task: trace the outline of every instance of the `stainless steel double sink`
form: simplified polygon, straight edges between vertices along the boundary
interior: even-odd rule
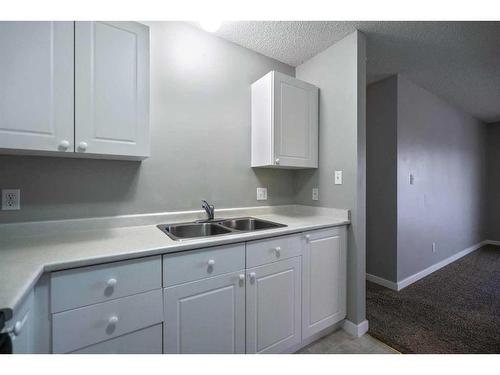
[[[178,240],[189,239],[203,237],[208,237],[227,234],[237,233],[276,228],[282,227],[286,227],[286,225],[265,220],[253,218],[254,217],[246,217],[242,218],[222,219],[209,221],[167,224],[163,224],[157,225],[158,228],[168,235],[171,239]]]

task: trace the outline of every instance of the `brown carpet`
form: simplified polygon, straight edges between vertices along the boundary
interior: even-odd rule
[[[403,353],[500,353],[500,247],[488,245],[462,258],[398,292],[386,288],[367,281],[367,317],[369,321],[369,333],[375,337]]]

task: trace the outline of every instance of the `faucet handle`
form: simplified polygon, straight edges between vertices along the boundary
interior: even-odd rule
[[[202,207],[207,213],[209,221],[214,219],[214,212],[215,208],[214,205],[210,205],[206,200],[202,200]]]

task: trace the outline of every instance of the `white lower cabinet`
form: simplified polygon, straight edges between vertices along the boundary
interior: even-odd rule
[[[342,226],[240,243],[163,255],[161,264],[160,256],[155,256],[55,272],[51,274],[50,290],[52,297],[47,297],[50,313],[53,353],[197,353],[201,354],[222,353],[286,353],[297,349],[346,317],[346,228]],[[31,302],[16,312],[19,336],[14,343],[15,352],[32,352],[32,322],[30,318]]]
[[[345,227],[337,227],[324,230],[320,230],[306,233],[304,237],[302,286],[303,290],[302,299],[302,334],[304,339],[344,319],[346,315],[346,232]]]
[[[169,287],[164,290],[165,326],[165,353],[197,353],[201,354],[214,353],[245,353],[245,277],[244,270],[241,271]]]
[[[272,263],[247,270],[246,307],[246,353],[281,353],[301,342],[301,256]]]

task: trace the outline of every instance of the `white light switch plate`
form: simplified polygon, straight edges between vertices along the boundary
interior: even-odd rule
[[[317,201],[319,198],[319,189],[317,188],[313,188],[312,191],[312,200]]]
[[[2,210],[19,210],[20,208],[20,190],[18,189],[3,189],[2,192]]]
[[[334,173],[334,177],[335,185],[341,185],[342,183],[342,171],[340,170],[336,170]]]
[[[267,200],[267,188],[257,188],[257,200]]]

